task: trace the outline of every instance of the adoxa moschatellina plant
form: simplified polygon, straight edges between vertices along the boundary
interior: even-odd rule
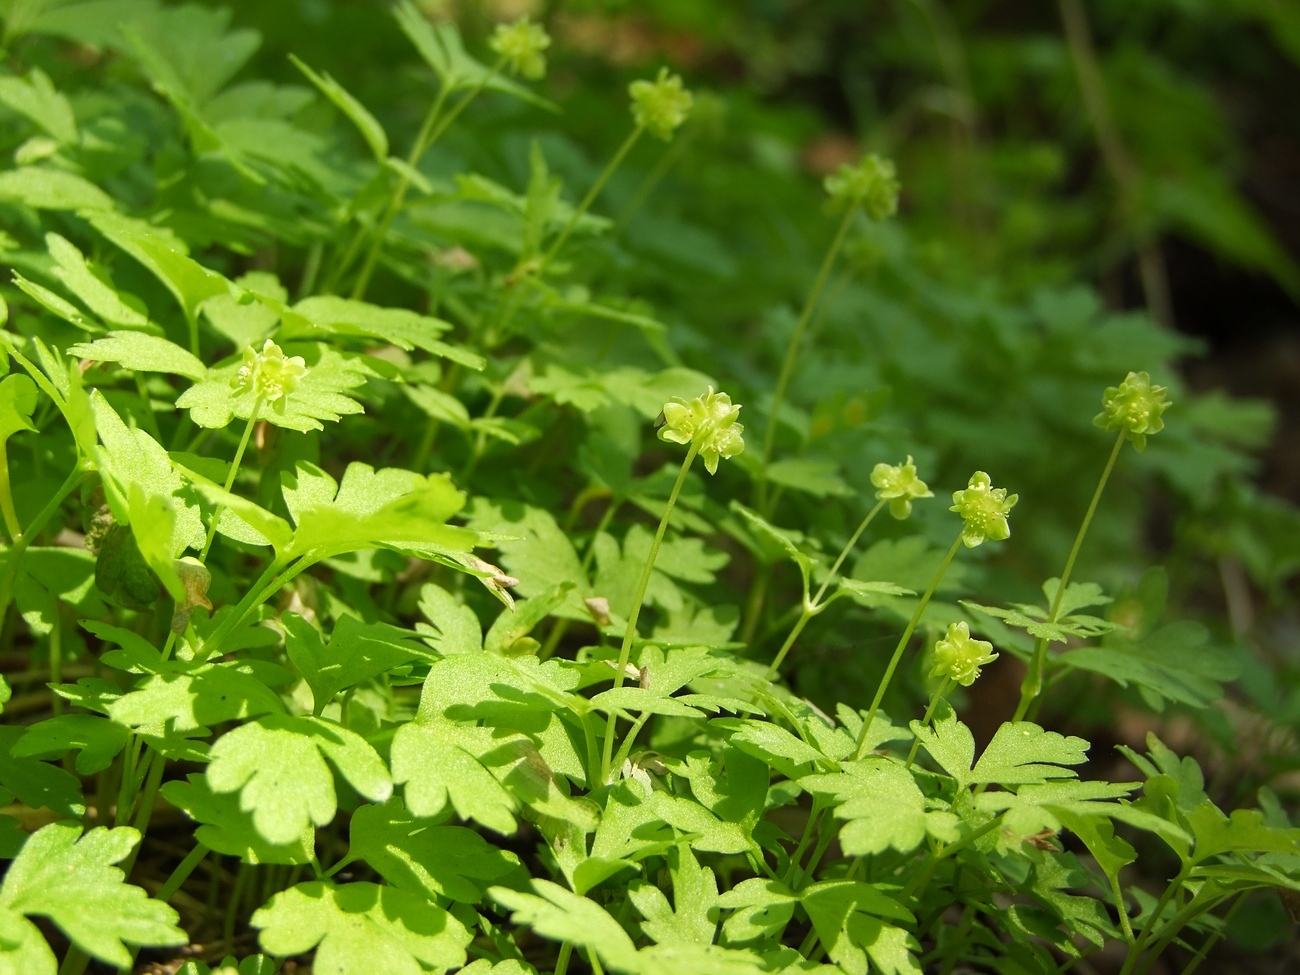
[[[36,69],[0,79],[0,95],[26,107],[21,122],[55,130],[15,147],[20,166],[2,174],[6,246],[41,283],[19,276],[0,399],[3,605],[24,666],[0,736],[0,786],[21,827],[0,819],[0,972],[33,975],[175,963],[186,943],[208,946],[182,970],[266,975],[289,959],[342,975],[598,973],[767,975],[984,970],[1055,974],[1110,943],[1123,946],[1126,975],[1140,975],[1177,939],[1203,954],[1219,933],[1210,923],[1259,888],[1296,888],[1295,840],[1274,803],[1224,816],[1203,792],[1197,770],[1152,739],[1137,783],[1078,782],[1087,744],[1021,720],[1006,723],[981,752],[946,698],[1018,649],[991,643],[977,621],[927,618],[940,577],[962,547],[1007,539],[1014,497],[978,472],[952,498],[961,531],[905,626],[873,701],[842,702],[831,717],[798,697],[728,629],[714,530],[786,552],[805,576],[785,659],[811,619],[839,599],[909,596],[894,580],[858,581],[842,568],[883,507],[901,520],[933,494],[910,459],[871,471],[875,500],[825,576],[802,534],[776,528],[777,492],[754,467],[757,508],[731,520],[691,478],[742,453],[741,407],[713,389],[665,403],[658,438],[684,454],[666,498],[646,479],[618,489],[658,523],[653,533],[612,506],[592,533],[562,527],[552,511],[579,468],[552,440],[516,453],[522,425],[492,424],[506,397],[527,393],[525,414],[572,422],[528,375],[560,302],[580,315],[610,313],[565,279],[583,264],[561,260],[619,161],[642,135],[676,139],[693,103],[681,80],[667,73],[631,85],[632,132],[582,201],[567,211],[538,149],[523,195],[472,173],[519,229],[504,254],[458,255],[479,274],[446,292],[455,323],[365,301],[397,270],[409,286],[426,284],[431,244],[415,216],[421,161],[483,92],[530,98],[518,82],[543,73],[550,39],[529,20],[499,28],[479,64],[449,22],[434,24],[403,2],[397,18],[428,65],[429,107],[404,160],[390,158],[385,128],[333,79],[299,67],[357,131],[368,150],[302,196],[303,171],[240,170],[245,156],[212,151],[206,99],[187,100],[171,76],[151,78],[176,111],[129,112],[167,152],[94,185],[102,129],[83,140],[71,103]],[[295,223],[266,211],[258,270],[233,281],[199,261],[210,242],[180,238],[223,219],[213,200],[186,201],[214,172],[258,201],[293,193]],[[887,161],[871,157],[826,181],[845,218],[802,311],[763,439],[771,442],[792,367],[851,221],[891,215],[899,188]],[[1098,593],[1066,571],[1048,610],[965,607],[1054,635],[1086,637],[1110,623],[1075,613]],[[1135,376],[1108,394],[1103,423],[1136,443],[1159,428],[1158,390]],[[707,377],[626,368],[574,384],[633,390],[645,420],[669,394],[703,390]],[[895,724],[882,705],[920,628],[934,643],[916,669],[934,683],[919,719]],[[1126,829],[1164,841],[1177,863],[1168,885],[1141,892]],[[404,394],[466,437],[465,457],[405,438]],[[134,180],[179,210],[141,212],[109,192]],[[269,269],[308,240],[296,302]],[[50,541],[78,510],[95,554]],[[509,479],[475,468],[490,434],[508,459]],[[461,379],[482,369],[488,406],[471,419]],[[591,641],[531,638],[549,617]],[[142,71],[167,63],[149,56],[150,37],[132,32]],[[486,497],[524,481],[535,503]],[[152,275],[146,303],[114,285]],[[179,160],[179,180],[162,186],[156,162]],[[24,479],[50,487],[29,513]],[[641,460],[636,436],[622,436],[628,467]],[[95,106],[114,106],[116,86],[95,87]],[[58,189],[82,207],[50,211]],[[528,474],[539,455],[555,483]]]

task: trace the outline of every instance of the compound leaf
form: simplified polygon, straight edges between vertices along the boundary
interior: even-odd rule
[[[1053,779],[1076,778],[1078,772],[1061,766],[1084,764],[1087,760],[1088,741],[1074,736],[1066,737],[1054,732],[1050,732],[1031,722],[1005,722],[998,730],[976,764],[968,781],[976,783],[998,783],[1004,785],[1040,783]]]
[[[637,972],[639,968],[637,953],[632,941],[617,921],[596,903],[547,880],[533,879],[531,885],[535,894],[494,886],[489,892],[493,899],[512,912],[512,923],[529,926],[540,936],[555,941],[566,941],[595,952],[609,968],[624,972]]]
[[[341,975],[372,975],[375,971],[400,975],[423,975],[430,968],[440,971],[461,967],[467,959],[466,949],[473,936],[458,919],[420,893],[363,882],[335,885],[322,881],[302,883],[278,894],[252,916],[251,924],[260,930],[260,944],[265,951],[278,956],[297,955],[316,948],[313,970]]]
[[[175,924],[178,916],[167,904],[151,898],[143,889],[125,883],[123,871],[113,866],[128,856],[142,838],[134,828],[94,828],[83,836],[81,825],[55,822],[35,832],[9,867],[0,891],[0,922],[6,932],[21,930],[23,942],[40,934],[23,916],[38,915],[49,917],[81,950],[115,966],[130,966],[133,957],[124,944],[171,946],[188,943],[187,934]]]
[[[241,809],[252,811],[255,828],[264,838],[278,845],[297,841],[306,828],[328,825],[338,810],[333,776],[326,764],[326,757],[362,796],[381,803],[391,795],[392,784],[384,764],[372,746],[354,732],[319,718],[279,715],[265,716],[228,732],[213,745],[207,774],[210,787],[217,793],[241,791]]]
[[[480,902],[488,883],[499,879],[519,867],[518,857],[492,845],[477,832],[460,826],[433,825],[430,821],[412,816],[397,797],[382,805],[364,805],[353,814],[350,826],[350,846],[348,858],[364,860],[391,884],[424,894],[430,898],[443,897],[469,903]]]
[[[171,804],[182,810],[197,823],[195,839],[220,854],[234,856],[253,864],[265,863],[298,865],[309,863],[314,853],[315,831],[309,825],[295,841],[279,844],[268,842],[254,826],[252,813],[241,808],[239,795],[235,793],[218,794],[212,791],[205,774],[189,774],[186,781],[174,780],[164,784],[160,792]]]
[[[341,616],[327,643],[322,641],[319,631],[302,617],[293,613],[284,613],[283,619],[286,653],[313,692],[314,712],[318,717],[337,693],[362,683],[417,658],[430,656],[427,649],[409,640],[407,632],[385,623],[365,624],[351,616]]]

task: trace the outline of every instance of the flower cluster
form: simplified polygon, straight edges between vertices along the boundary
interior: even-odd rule
[[[687,119],[694,100],[691,92],[685,89],[680,76],[670,74],[666,68],[662,68],[654,81],[640,80],[632,82],[629,88],[634,122],[665,141],[670,140],[673,134]]]
[[[528,79],[541,79],[546,73],[546,58],[543,52],[551,45],[551,39],[541,25],[531,23],[528,17],[524,16],[512,23],[498,25],[489,41],[490,48],[503,59],[507,70]]]
[[[824,185],[826,191],[836,203],[851,206],[861,204],[872,219],[879,221],[893,215],[897,210],[900,188],[894,163],[874,154],[865,156],[857,165],[843,164],[836,171],[825,178]]]
[[[889,501],[891,515],[898,520],[906,519],[911,513],[913,499],[933,497],[933,493],[923,481],[918,478],[916,469],[912,456],[908,455],[906,461],[900,465],[876,464],[871,475],[871,483],[877,488],[876,499]]]
[[[1164,426],[1161,415],[1172,404],[1165,401],[1167,388],[1151,384],[1149,374],[1145,372],[1130,372],[1118,387],[1108,387],[1103,397],[1103,411],[1094,418],[1095,425],[1111,431],[1123,430],[1126,437],[1140,453],[1145,449],[1146,436],[1160,432]]]
[[[953,494],[954,504],[949,510],[959,513],[965,522],[961,538],[967,547],[972,548],[982,544],[986,539],[1005,540],[1010,536],[1008,514],[1018,501],[1018,495],[1008,495],[1005,488],[993,488],[988,474],[978,470],[971,476],[967,488]]]
[[[302,379],[309,373],[302,356],[286,356],[276,343],[268,338],[259,353],[251,347],[246,347],[243,354],[243,362],[238,372],[231,382],[232,387],[239,393],[252,388],[257,397],[273,404],[277,410],[283,411],[286,397],[298,389]]]
[[[728,459],[744,451],[743,427],[737,420],[741,406],[733,405],[728,394],[714,392],[711,385],[705,394],[688,401],[676,396],[663,407],[663,422],[658,431],[660,440],[681,444],[694,444],[710,474],[716,473],[719,459]]]
[[[944,638],[936,642],[930,676],[951,680],[964,686],[970,686],[979,676],[981,667],[997,659],[998,654],[993,652],[992,643],[971,638],[968,625],[964,620],[950,625]]]

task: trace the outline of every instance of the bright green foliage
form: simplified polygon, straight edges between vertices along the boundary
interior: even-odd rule
[[[323,641],[317,630],[300,616],[286,614],[283,618],[286,633],[285,652],[312,691],[315,712],[318,716],[338,693],[393,670],[410,661],[425,656],[427,652],[416,644],[409,642],[405,633],[385,624],[365,625],[349,615],[340,619],[328,641]]]
[[[37,387],[26,375],[16,374],[0,379],[0,446],[16,433],[22,430],[34,430],[31,421],[31,415],[35,408],[37,400]]]
[[[316,967],[343,975],[355,975],[380,970],[398,975],[418,975],[430,968],[444,970],[462,965],[466,959],[465,948],[472,936],[456,917],[418,895],[400,889],[367,883],[337,885],[310,881],[278,894],[252,917],[252,925],[260,930],[261,947],[273,955],[293,955],[318,947]]]
[[[273,843],[284,844],[297,840],[310,825],[321,826],[331,823],[338,807],[333,775],[325,759],[361,794],[374,801],[384,801],[392,793],[391,782],[383,762],[370,744],[353,732],[320,719],[272,715],[240,726],[214,742],[211,763],[206,774],[209,786],[217,794],[239,791],[242,809],[252,811],[254,825],[261,836]]]
[[[0,501],[6,544],[0,548],[0,807],[0,975],[157,965],[195,975],[273,975],[287,959],[321,973],[813,975],[979,971],[1055,975],[1127,953],[1126,975],[1207,958],[1238,898],[1300,887],[1284,734],[1296,706],[1285,663],[1270,661],[1265,613],[1288,611],[1300,519],[1252,480],[1273,419],[1265,404],[1185,391],[1176,422],[1140,459],[1113,440],[1107,493],[1088,498],[1106,451],[1086,406],[1112,376],[1097,423],[1140,448],[1162,427],[1166,393],[1149,375],[1176,375],[1193,344],[1139,313],[1109,311],[1079,277],[1125,281],[1137,253],[1144,293],[1168,232],[1295,290],[1300,274],[1193,136],[1194,86],[1145,66],[1140,41],[1159,4],[1125,26],[1133,63],[1104,51],[1102,79],[1136,182],[1103,172],[1071,98],[1077,50],[1046,26],[961,48],[979,5],[873,5],[867,47],[834,2],[776,34],[764,4],[647,2],[635,21],[573,13],[493,27],[452,4],[397,2],[392,17],[350,18],[345,78],[337,30],[348,4],[318,4],[319,29],[289,4],[1,3],[6,61],[0,72],[0,253],[13,275],[0,284]],[[818,53],[847,49],[891,72],[840,94],[896,159],[861,157],[815,113],[788,108],[789,77],[830,85]],[[1106,758],[1083,739],[1122,705],[1130,729],[1165,709],[1197,731],[1215,776],[1150,738],[1133,783],[1100,780]],[[981,681],[979,725],[962,721],[993,645],[1030,665],[1018,707]],[[697,100],[669,70],[633,85],[630,135],[617,60],[666,56],[720,89]],[[978,471],[945,512],[917,471]],[[1011,471],[1023,496],[1014,545],[961,550],[1008,538],[1012,496],[981,471]],[[739,408],[718,384],[757,411],[764,451],[746,451]],[[1239,726],[1260,733],[1234,767],[1217,755]],[[1034,121],[1009,139],[1010,110],[1031,89]],[[184,943],[231,944],[231,958],[182,959]],[[1234,619],[1216,619],[1205,585],[1221,577]],[[1266,775],[1282,795],[1226,806]],[[1187,10],[1178,37],[1232,15]],[[1172,572],[1140,568],[1169,534]],[[1231,711],[1214,705],[1241,674]]]
[[[566,941],[594,952],[608,968],[621,972],[637,972],[640,966],[633,942],[615,919],[591,899],[581,897],[547,880],[534,880],[531,884],[534,894],[495,886],[490,892],[493,899],[512,912],[513,922],[526,924],[541,936],[557,941]]]
[[[0,920],[4,933],[0,969],[27,975],[54,975],[56,960],[38,929],[25,917],[48,916],[80,949],[115,966],[129,965],[131,956],[123,942],[138,945],[178,945],[186,943],[186,933],[174,925],[178,915],[170,907],[148,897],[143,889],[124,883],[123,871],[112,865],[125,859],[141,839],[137,830],[96,828],[82,836],[81,826],[59,822],[43,827],[32,836],[8,868],[0,893]]]

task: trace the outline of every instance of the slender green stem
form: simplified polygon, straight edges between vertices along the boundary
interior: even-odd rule
[[[161,444],[163,438],[154,413],[150,396],[145,383],[145,373],[136,370],[133,374],[134,383],[142,403],[144,423],[150,435]]]
[[[189,339],[189,350],[194,357],[200,358],[200,348],[199,331],[197,317],[187,304],[183,308],[187,324]]]
[[[590,965],[592,969],[593,975],[605,975],[604,971],[597,954],[594,950],[588,948],[586,954]]]
[[[241,861],[238,868],[236,881],[227,906],[223,926],[223,939],[224,949],[227,954],[233,952],[234,944],[234,932],[244,896],[252,878],[252,866]]]
[[[487,444],[487,433],[481,429],[476,436],[470,455],[458,478],[461,483],[467,483],[483,457]],[[491,399],[481,419],[488,420],[495,416],[500,407],[506,393],[506,384],[504,380],[494,391]]]
[[[924,727],[930,723],[937,705],[950,688],[952,683],[951,678],[944,678],[933,693],[921,723]],[[905,767],[910,769],[913,764],[920,745],[920,737],[915,737],[906,760]]]
[[[76,945],[72,945],[58,971],[58,975],[82,975],[89,963],[89,956]]]
[[[1121,432],[1116,441],[1092,497],[1064,567],[1049,614],[1049,622],[1056,622],[1075,563],[1096,511],[1101,497],[1125,441],[1125,433]],[[1047,639],[1040,638],[1036,641],[1032,659],[1021,687],[1021,696],[1013,718],[1013,722],[1022,720],[1034,699],[1041,693],[1047,660]]]
[[[286,565],[277,559],[269,563],[258,578],[247,591],[235,609],[205,641],[205,651],[210,656],[219,649],[221,643],[254,607],[269,597],[270,592],[276,591],[279,587],[277,575]]]
[[[263,399],[260,395],[255,401],[238,446],[224,485],[224,490],[228,493],[232,490],[248,443],[259,416]],[[212,546],[220,519],[225,509],[223,505],[219,505],[214,512],[208,530],[204,545],[199,556],[200,561],[205,562]]]
[[[51,630],[48,636],[49,656],[49,668],[50,682],[57,685],[63,683],[62,650],[62,633],[63,629],[61,607],[56,607],[56,611],[53,617]],[[51,709],[53,714],[56,718],[63,713],[64,701],[58,694],[52,694],[51,699]]]
[[[560,947],[553,975],[566,975],[568,966],[574,945],[569,941],[563,941]]]
[[[663,152],[655,165],[643,180],[616,219],[615,232],[624,227],[653,192],[694,139],[698,131],[698,126],[691,125],[677,137],[667,151]]]
[[[635,592],[614,676],[614,689],[620,688],[624,682],[632,645],[636,635],[636,626],[657,556],[676,502],[699,448],[697,443],[692,441],[666,504]],[[616,714],[612,710],[608,718],[602,756],[602,782],[608,783],[611,772],[611,763],[616,723]]]
[[[911,880],[898,898],[905,903],[913,897],[919,900],[923,894],[940,862],[953,854],[966,847],[1001,825],[1002,815],[994,817],[978,829],[964,837],[944,846],[930,854],[921,870],[914,872]]]
[[[651,716],[651,712],[640,712],[625,736],[611,764],[612,769],[621,769],[624,763],[628,758],[637,736]]]
[[[1118,975],[1130,975],[1151,941],[1154,934],[1161,926],[1160,922],[1165,909],[1172,897],[1180,890],[1190,871],[1190,865],[1184,865],[1164,890],[1148,918],[1146,925],[1134,944],[1130,945],[1128,953]]]
[[[124,861],[119,864],[120,869],[129,877],[140,851],[144,836],[147,835],[162,778],[166,764],[166,759],[160,752],[150,749],[146,763],[148,767],[143,787],[139,795],[139,806],[131,826],[139,832],[141,839]]]
[[[1135,943],[1135,939],[1123,894],[1117,875],[1108,878],[1110,885],[1125,942],[1131,948]]]
[[[6,450],[0,444],[0,513],[2,513],[6,529],[12,541],[17,542],[22,533],[21,528],[12,497],[9,470]]]
[[[848,541],[842,549],[822,583],[813,599],[814,605],[819,605],[828,588],[836,577],[845,560],[852,551],[867,528],[885,505],[887,501],[879,500],[861,521]]]
[[[202,860],[211,851],[203,843],[196,843],[191,851],[173,871],[156,895],[156,899],[165,902],[169,902],[171,898],[184,883]]]
[[[637,126],[630,132],[581,201],[558,236],[542,257],[542,267],[548,265],[560,251],[579,222],[594,203],[613,174],[619,167],[645,131],[644,126]]]
[[[814,797],[802,835],[790,857],[790,864],[783,882],[789,887],[793,884],[798,874],[802,857],[819,826],[820,820],[824,811],[824,804],[819,798]]]
[[[858,738],[855,758],[862,758],[871,725],[908,643],[933,595],[962,543],[960,534],[945,556],[929,586],[923,595],[898,644],[879,684]]]
[[[1154,966],[1164,955],[1166,949],[1192,921],[1202,914],[1211,912],[1231,894],[1225,894],[1207,905],[1194,898],[1171,918],[1135,971],[1135,975],[1147,975]]]
[[[396,182],[376,227],[370,247],[354,285],[352,293],[353,298],[363,297],[384,242],[391,225],[402,205],[409,187],[410,180],[409,171],[399,172]],[[434,128],[450,94],[450,89],[442,85],[427,112],[406,159],[407,166],[411,169],[417,166],[423,154],[432,142]],[[363,235],[359,234],[345,253],[337,274],[341,276],[352,259]]]
[[[137,779],[138,764],[143,745],[138,736],[131,735],[122,751],[122,772],[119,787],[118,800],[114,816],[114,827],[125,826],[129,820],[131,807],[134,803],[138,788]]]
[[[321,266],[324,247],[324,242],[319,239],[310,244],[298,286],[298,299],[301,300],[311,295],[315,289]]]
[[[772,680],[797,638],[811,618],[819,613],[824,607],[822,600],[827,590],[836,577],[842,565],[874,518],[885,505],[886,501],[878,501],[863,519],[840,552],[825,578],[814,596],[809,601],[805,592],[805,601],[798,619],[773,661],[765,675],[765,679]]]
[[[773,679],[779,671],[781,665],[800,634],[815,614],[814,604],[805,601],[799,617],[769,667],[764,678],[769,681]]]
[[[773,568],[770,562],[758,566],[749,588],[749,593],[743,615],[743,620],[738,641],[748,646],[753,647],[763,610]]]
[[[354,284],[351,297],[355,299],[363,298],[394,219],[402,206],[411,181],[409,171],[415,169],[423,155],[442,135],[467,106],[492,82],[506,62],[502,57],[482,77],[444,116],[441,112],[450,93],[446,87],[442,87],[423,123],[406,161],[407,170],[399,174],[397,183],[385,209],[362,267]]]
[[[4,574],[0,579],[0,626],[6,617],[22,556],[32,541],[37,537],[51,518],[84,477],[86,473],[79,465],[68,476],[60,487],[35,516],[24,531],[20,531],[9,551]]]
[[[819,828],[819,837],[818,842],[806,866],[801,871],[802,878],[815,876],[816,869],[838,832],[831,822],[831,828],[821,829],[827,826],[827,817],[825,814]]]
[[[771,458],[782,405],[798,356],[800,343],[815,310],[830,273],[857,216],[858,208],[855,204],[846,211],[835,237],[827,251],[798,319],[783,360],[774,392],[762,449],[761,459],[764,469]]]
[[[1223,917],[1221,925],[1211,934],[1205,940],[1194,956],[1183,969],[1181,975],[1192,975],[1204,960],[1215,944],[1230,930],[1230,926],[1238,911],[1243,907],[1246,902],[1245,891],[1238,894],[1232,905]]]

